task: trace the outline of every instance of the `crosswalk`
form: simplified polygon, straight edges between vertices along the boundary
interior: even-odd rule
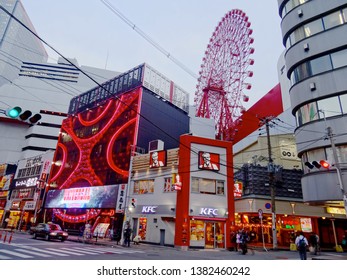
[[[48,247],[43,249],[31,246],[22,245],[16,246],[10,246],[6,249],[0,249],[0,260],[23,259],[48,258],[61,257],[72,258],[78,256],[86,256],[108,254],[115,254],[119,255],[126,254],[141,254],[145,251],[136,250],[129,248],[118,248],[98,246],[97,247],[87,246],[83,246],[61,247],[57,248],[53,247]]]

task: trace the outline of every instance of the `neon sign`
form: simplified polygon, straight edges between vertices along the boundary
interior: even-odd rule
[[[218,209],[214,208],[201,208],[200,211],[200,215],[207,216],[217,216],[218,214]]]
[[[143,206],[142,209],[142,213],[151,214],[156,213],[156,208],[159,206]]]
[[[75,188],[60,190],[50,190],[47,194],[45,207],[48,208],[115,208],[118,191],[118,185],[111,185],[109,186],[95,187]]]

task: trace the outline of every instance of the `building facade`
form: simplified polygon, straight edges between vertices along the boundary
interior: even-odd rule
[[[12,181],[11,182],[11,193],[7,195],[6,207],[2,216],[1,223],[6,227],[21,230],[26,230],[30,225],[35,223],[38,215],[42,216],[43,212],[42,205],[44,197],[46,185],[49,175],[54,152],[52,150],[47,152],[30,158],[24,159],[19,161]]]
[[[289,93],[291,101],[292,113],[296,119],[296,128],[295,133],[298,155],[301,159],[304,172],[302,179],[303,198],[305,202],[327,206],[340,207],[340,213],[346,214],[347,202],[346,198],[347,166],[347,137],[345,133],[346,129],[347,94],[347,82],[345,78],[347,69],[347,39],[345,35],[347,28],[347,3],[343,0],[334,0],[328,1],[320,0],[310,1],[278,0],[279,12],[282,19],[281,25],[284,45],[286,49],[284,56],[285,60],[287,77],[290,81]],[[328,169],[314,167],[314,161],[318,163],[322,160],[327,160],[331,163]]]
[[[147,154],[135,156],[133,160],[129,190],[128,200],[136,203],[129,203],[127,210],[127,219],[132,227],[133,235],[141,235],[141,240],[145,242],[181,248],[229,248],[233,246],[230,241],[230,235],[235,226],[234,215],[234,202],[232,172],[232,147],[230,142],[223,141],[189,135],[181,135],[179,148],[169,150],[151,151]],[[150,163],[151,155],[156,152],[164,153],[166,160],[162,166],[153,167]]]
[[[122,227],[125,204],[125,199],[131,166],[131,153],[140,151],[145,152],[153,146],[160,146],[160,142],[165,143],[165,148],[169,149],[179,147],[179,136],[189,132],[189,120],[188,113],[149,89],[153,84],[146,79],[147,74],[153,77],[154,70],[143,64],[128,71],[104,83],[99,87],[90,90],[71,100],[68,118],[63,121],[53,161],[49,182],[49,188],[45,205],[48,214],[48,218],[64,225],[66,229],[76,230],[87,221],[93,223],[93,229],[103,224],[103,228],[119,231]],[[168,89],[173,99],[177,101],[181,99],[174,94],[180,94],[171,81]],[[154,77],[156,83],[163,85],[168,79],[161,80],[159,75]],[[106,193],[100,190],[107,189]],[[168,123],[170,127],[168,132]]]

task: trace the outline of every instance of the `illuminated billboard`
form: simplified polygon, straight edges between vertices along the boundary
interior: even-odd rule
[[[59,190],[52,190],[48,191],[45,204],[45,208],[115,208],[116,206],[118,191],[118,185],[110,185],[108,186],[91,187],[79,188],[74,188]]]
[[[199,169],[212,170],[216,170],[216,171],[220,170],[220,155],[218,154],[208,152],[204,151],[199,151],[199,158],[198,162],[199,166]]]
[[[164,150],[160,151],[155,151],[150,153],[150,168],[155,168],[159,167],[166,166],[166,151]]]

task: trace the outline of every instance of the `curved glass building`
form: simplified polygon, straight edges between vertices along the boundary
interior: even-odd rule
[[[295,132],[298,154],[302,161],[304,173],[302,180],[303,197],[306,202],[317,205],[323,205],[327,207],[334,207],[339,214],[344,213],[347,204],[342,199],[346,197],[347,179],[347,45],[347,0],[278,0],[279,12],[282,19],[281,26],[283,38],[283,43],[286,48],[285,57],[287,76],[291,84],[289,90],[292,112],[296,119],[296,128]],[[325,169],[324,165],[326,160],[329,164]]]

